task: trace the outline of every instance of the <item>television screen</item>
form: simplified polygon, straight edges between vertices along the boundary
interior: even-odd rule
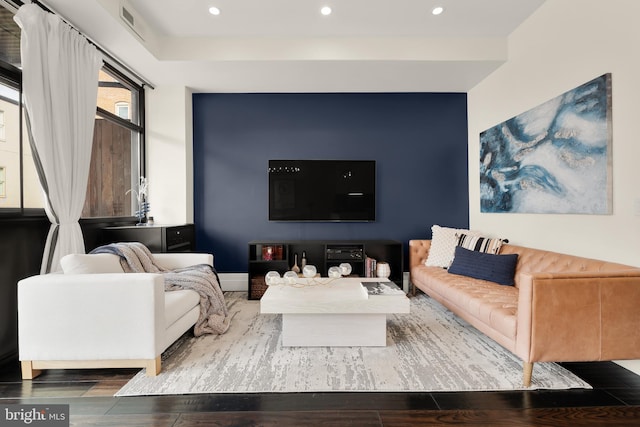
[[[330,221],[341,222],[345,221],[362,222],[375,221],[376,163],[371,160],[270,160],[268,168],[269,184],[269,221]]]

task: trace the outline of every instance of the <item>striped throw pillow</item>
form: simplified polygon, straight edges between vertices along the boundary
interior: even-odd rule
[[[474,235],[462,233],[456,234],[458,241],[457,245],[466,249],[479,252],[494,254],[498,254],[503,244],[508,243],[508,239],[490,238],[478,235]]]

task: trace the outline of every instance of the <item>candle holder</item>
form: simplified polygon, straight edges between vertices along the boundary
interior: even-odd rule
[[[317,274],[317,270],[315,266],[313,265],[306,265],[303,269],[303,273],[304,277],[309,278],[313,278]]]
[[[382,278],[388,278],[390,275],[390,267],[388,263],[386,262],[378,262],[377,265],[376,269],[376,273],[377,277]]]
[[[331,278],[336,279],[341,277],[342,275],[342,271],[340,267],[335,266],[328,268],[328,277]]]
[[[275,285],[279,284],[281,282],[281,278],[280,274],[276,271],[270,271],[266,273],[265,278],[265,282],[268,286]]]
[[[351,264],[347,263],[342,263],[338,266],[340,267],[342,276],[347,276],[351,274],[352,270],[352,268]]]

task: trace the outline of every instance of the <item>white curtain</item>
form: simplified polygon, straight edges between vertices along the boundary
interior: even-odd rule
[[[23,92],[31,148],[45,198],[45,209],[51,224],[43,257],[41,274],[60,270],[59,260],[67,253],[85,253],[82,232],[78,222],[84,204],[90,165],[94,123],[97,101],[98,73],[102,65],[102,56],[85,38],[55,15],[46,12],[34,4],[24,4],[13,17],[21,29],[21,45]]]

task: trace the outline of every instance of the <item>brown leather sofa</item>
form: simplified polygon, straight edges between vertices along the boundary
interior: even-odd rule
[[[534,362],[556,362],[640,359],[640,268],[636,267],[507,244],[502,246],[500,254],[518,254],[515,276],[515,286],[504,286],[491,282],[448,273],[445,268],[424,266],[432,240],[411,240],[409,244],[410,276],[414,295],[417,288],[421,290],[523,360],[524,386],[530,386]]]

